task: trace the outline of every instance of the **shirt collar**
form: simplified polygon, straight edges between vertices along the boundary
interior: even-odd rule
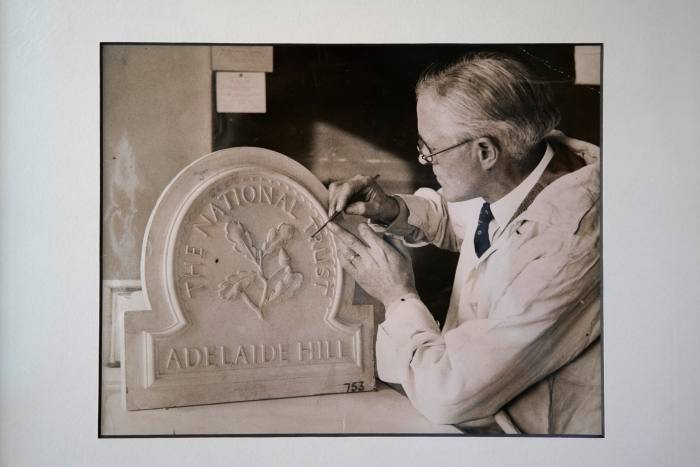
[[[547,143],[547,148],[541,160],[533,171],[514,189],[502,198],[490,205],[491,212],[499,229],[503,228],[509,223],[516,211],[541,177],[552,158],[554,153],[550,145]]]

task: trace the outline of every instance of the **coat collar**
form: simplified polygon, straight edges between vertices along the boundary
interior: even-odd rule
[[[554,151],[554,155],[543,174],[529,192],[512,217],[507,227],[503,228],[488,250],[477,260],[478,265],[499,249],[500,239],[506,237],[506,231],[517,228],[525,222],[537,222],[563,230],[573,234],[577,231],[582,218],[600,198],[599,151],[596,146],[564,136],[562,133],[557,132],[548,136],[547,141]]]

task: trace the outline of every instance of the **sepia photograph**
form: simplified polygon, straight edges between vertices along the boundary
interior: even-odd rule
[[[531,44],[241,44],[100,43],[100,211],[99,436],[421,436],[604,436],[601,190],[603,45],[599,43]]]
[[[700,448],[695,436],[700,405],[700,312],[700,184],[699,1],[571,1],[379,0],[290,2],[285,0],[172,1],[0,0],[0,466],[280,466],[679,467],[697,464]]]

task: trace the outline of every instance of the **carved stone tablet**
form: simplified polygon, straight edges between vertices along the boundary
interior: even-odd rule
[[[327,191],[303,166],[278,153],[259,148],[233,148],[207,155],[181,171],[163,192],[151,216],[145,235],[141,267],[145,301],[150,310],[125,313],[125,326],[123,374],[125,405],[128,410],[366,390],[374,389],[374,373],[371,306],[352,306],[354,282],[344,275],[337,256],[335,241],[328,229],[311,238],[311,234],[326,220]]]

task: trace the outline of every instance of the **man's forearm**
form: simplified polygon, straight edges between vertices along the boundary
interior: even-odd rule
[[[448,213],[446,203],[438,193],[433,190],[421,189],[414,195],[394,195],[399,211],[393,221],[387,225],[370,222],[370,226],[377,232],[389,234],[402,239],[406,245],[413,247],[423,246],[431,243],[440,248],[454,251],[458,251],[462,240],[453,232]]]

